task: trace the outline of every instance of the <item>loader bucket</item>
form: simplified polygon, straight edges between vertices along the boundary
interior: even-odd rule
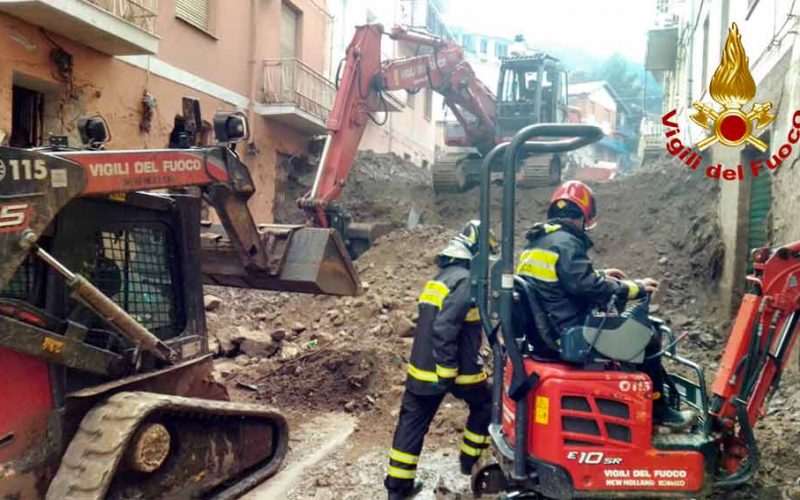
[[[224,230],[217,226],[202,234],[202,271],[205,284],[244,288],[330,295],[353,296],[363,293],[361,283],[348,253],[338,233],[331,229],[313,228],[301,226],[275,225],[261,225],[259,232],[268,250],[268,269],[247,268],[241,263],[236,250],[224,236]]]

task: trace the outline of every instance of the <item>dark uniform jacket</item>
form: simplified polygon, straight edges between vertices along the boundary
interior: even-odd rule
[[[568,223],[554,219],[544,223],[537,223],[527,234],[528,243],[520,257],[516,273],[531,283],[535,290],[543,307],[551,316],[560,332],[568,328],[582,323],[593,307],[607,305],[615,293],[622,301],[643,296],[647,292],[635,282],[607,279],[601,271],[595,270],[586,252],[594,245],[586,234]]]
[[[482,338],[478,310],[470,298],[469,270],[464,264],[454,263],[443,268],[432,280],[427,282],[418,300],[419,316],[409,364],[406,385],[411,392],[420,395],[440,394],[448,389],[441,383],[446,379],[458,386],[470,386],[484,382],[487,377],[479,352]]]

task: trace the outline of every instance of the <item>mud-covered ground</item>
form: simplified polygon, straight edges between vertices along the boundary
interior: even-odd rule
[[[292,480],[280,479],[280,496],[291,499],[381,498],[386,456],[397,417],[416,313],[416,298],[424,282],[435,272],[433,257],[465,220],[477,216],[477,191],[435,198],[427,171],[388,156],[361,155],[341,201],[358,222],[390,222],[395,229],[355,262],[366,289],[364,296],[342,298],[286,294],[208,287],[209,326],[219,358],[216,369],[237,399],[255,401],[280,408],[289,418],[294,437],[286,469]],[[676,331],[689,333],[678,351],[702,364],[711,383],[730,323],[719,304],[717,287],[723,251],[717,236],[716,191],[711,182],[668,163],[595,187],[601,220],[592,235],[597,265],[623,268],[632,278],[648,276],[661,280],[661,289],[654,299],[654,314],[666,318]],[[800,498],[800,399],[797,375],[787,375],[758,429],[762,466],[754,481],[734,492],[718,492],[718,498]],[[428,485],[421,498],[469,498],[469,480],[457,473],[457,448],[466,415],[464,404],[448,397],[431,427],[420,464],[420,476]],[[525,229],[542,218],[552,189],[518,191],[516,231],[518,252],[524,243]],[[342,418],[353,419],[345,440],[316,461],[327,425]],[[284,187],[292,190],[292,200],[311,184],[309,172],[292,174]],[[275,208],[290,222],[293,204]],[[341,436],[337,422],[328,434]],[[256,491],[251,498],[270,498]],[[409,221],[419,225],[411,230],[405,228]],[[493,219],[498,220],[496,199]]]

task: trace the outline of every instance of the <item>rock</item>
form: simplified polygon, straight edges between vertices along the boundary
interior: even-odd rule
[[[221,352],[219,340],[213,335],[208,335],[208,344],[209,352],[213,354],[216,357],[222,354]]]
[[[715,347],[717,343],[717,340],[715,336],[711,334],[705,333],[700,335],[700,342],[706,347]]]
[[[208,294],[209,295],[204,295],[204,306],[206,311],[216,311],[220,307],[222,303],[222,299],[216,296]]]
[[[667,264],[669,261],[668,257],[664,256],[661,256],[663,257],[659,258],[658,263],[664,265],[662,264]]]
[[[342,316],[336,316],[333,320],[332,324],[337,327],[343,325],[345,321],[344,317]]]
[[[242,367],[247,366],[250,362],[250,357],[244,354],[241,354],[234,359],[234,361],[237,365]]]
[[[415,323],[410,320],[404,316],[401,315],[396,318],[394,324],[394,332],[401,337],[413,337],[416,327]]]
[[[231,339],[235,344],[238,344],[240,350],[246,354],[252,355],[261,354],[269,356],[276,352],[277,346],[271,335],[269,335],[262,331],[254,330],[244,327],[239,327],[237,331],[236,336]]]
[[[296,346],[292,344],[288,344],[281,347],[280,359],[285,360],[291,359],[295,357],[300,353],[300,349]]]
[[[370,289],[370,285],[369,282],[365,281],[362,282],[362,287],[365,291]]]
[[[272,339],[276,342],[280,342],[284,340],[285,339],[287,335],[286,330],[282,329],[274,330],[271,334]]]
[[[301,333],[307,329],[307,327],[303,324],[299,322],[294,322],[291,327],[292,331],[297,334]]]
[[[350,400],[352,401],[347,402],[344,406],[345,411],[349,413],[353,412],[356,408],[356,401],[354,400]]]
[[[221,355],[226,356],[230,354],[236,349],[236,345],[232,340],[237,331],[235,327],[227,327],[218,329],[210,335],[214,337],[218,341],[219,351]]]

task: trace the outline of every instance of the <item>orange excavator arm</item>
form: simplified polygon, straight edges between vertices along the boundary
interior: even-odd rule
[[[717,423],[722,435],[720,444],[723,452],[722,468],[732,477],[729,481],[733,484],[744,481],[754,473],[758,463],[758,449],[752,429],[759,419],[766,416],[766,405],[777,388],[800,332],[800,241],[777,249],[761,248],[753,252],[754,272],[747,278],[749,289],[743,298],[728,339],[713,386],[709,412]]]
[[[322,227],[336,226],[332,218],[341,219],[341,213],[330,205],[340,196],[352,168],[359,144],[369,121],[374,113],[388,110],[381,92],[396,90],[417,91],[422,88],[430,88],[443,96],[445,101],[464,128],[469,138],[479,151],[488,152],[494,145],[495,113],[496,101],[491,91],[475,75],[459,45],[449,41],[397,27],[386,33],[381,24],[359,26],[347,50],[342,72],[337,77],[338,88],[334,104],[327,123],[328,133],[313,188],[297,202],[313,224]],[[381,61],[381,42],[384,34],[395,40],[415,44],[427,53],[401,59]]]

